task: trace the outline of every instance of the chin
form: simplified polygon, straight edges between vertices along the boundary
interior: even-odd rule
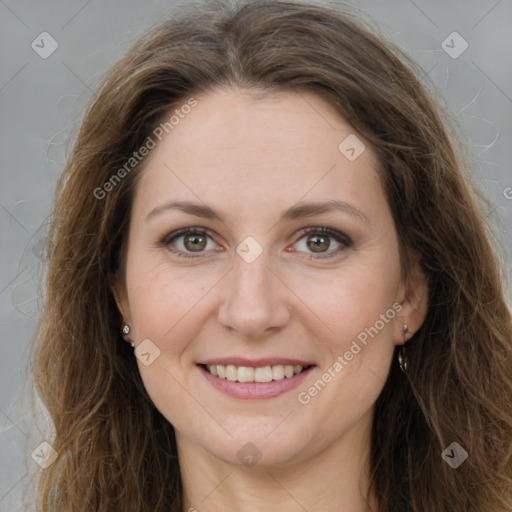
[[[212,456],[229,464],[264,467],[277,467],[295,463],[306,459],[322,448],[313,441],[319,434],[309,422],[296,429],[291,420],[292,413],[289,417],[272,417],[248,418],[232,417],[231,421],[222,422],[225,429],[220,434],[217,428],[215,436],[211,431],[206,436],[204,432],[195,432],[190,436],[194,442],[199,445]]]

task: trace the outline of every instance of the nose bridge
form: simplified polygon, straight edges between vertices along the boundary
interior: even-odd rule
[[[281,327],[287,323],[290,314],[283,285],[270,270],[268,254],[264,252],[250,264],[242,256],[236,255],[233,264],[233,268],[225,287],[225,293],[218,315],[219,322],[225,326],[236,330],[241,334],[248,336],[259,336],[269,329]]]
[[[233,271],[233,291],[237,298],[243,300],[252,299],[256,302],[270,297],[272,285],[271,281],[272,275],[269,269],[268,263],[268,259],[264,254],[253,262],[248,263],[241,258],[235,259]]]

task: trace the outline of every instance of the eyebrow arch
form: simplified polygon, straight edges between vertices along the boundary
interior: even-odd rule
[[[325,202],[308,203],[295,206],[286,211],[282,216],[282,219],[294,220],[294,219],[306,217],[330,212],[334,210],[342,211],[358,218],[368,224],[370,224],[368,217],[363,212],[347,202],[339,200],[330,200]]]
[[[171,201],[161,205],[152,210],[147,216],[146,221],[150,220],[151,218],[169,210],[176,209],[188,214],[209,219],[216,219],[222,221],[221,217],[211,208],[203,204],[186,201]]]
[[[368,217],[360,210],[348,203],[340,200],[330,200],[325,202],[308,203],[294,206],[284,212],[281,216],[281,220],[293,220],[330,212],[334,210],[342,211],[358,218],[368,224],[370,224]],[[221,215],[207,205],[188,201],[170,201],[155,208],[147,215],[146,220],[147,221],[156,216],[169,210],[177,209],[185,213],[199,217],[210,219],[216,219],[224,223]]]

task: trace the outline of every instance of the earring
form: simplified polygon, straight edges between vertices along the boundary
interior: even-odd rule
[[[123,328],[122,326],[122,331],[121,331],[124,335],[128,335],[130,332],[130,328],[128,324],[124,324]],[[132,340],[130,343],[132,348],[136,347],[135,346],[135,342]]]
[[[404,323],[402,334],[404,343],[401,347],[398,352],[398,361],[401,369],[404,373],[407,371],[408,367],[408,360],[405,354],[405,337],[408,330],[408,326]]]

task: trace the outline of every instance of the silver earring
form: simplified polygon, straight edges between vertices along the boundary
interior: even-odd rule
[[[404,373],[407,371],[408,367],[408,360],[405,354],[405,337],[408,330],[408,326],[404,323],[402,334],[404,343],[398,352],[398,361],[401,369]]]
[[[130,332],[130,328],[128,324],[124,324],[123,329],[122,327],[122,332],[124,335],[128,335]],[[132,340],[130,343],[132,348],[136,347],[135,346],[135,342]]]

